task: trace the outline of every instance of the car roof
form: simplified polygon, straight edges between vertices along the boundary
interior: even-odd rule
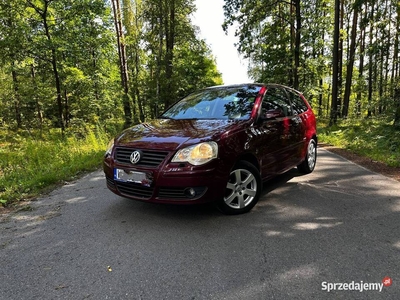
[[[243,83],[241,84],[236,84],[222,85],[218,85],[205,88],[206,89],[212,89],[229,88],[248,87],[253,86],[257,86],[261,87],[266,85],[265,84],[255,83]]]
[[[285,85],[274,83],[242,83],[240,84],[218,85],[205,88],[204,90],[215,89],[233,88],[244,87],[262,87],[264,86],[268,88],[266,89],[273,87],[278,87],[287,89],[297,93],[302,94],[301,92],[291,87]]]

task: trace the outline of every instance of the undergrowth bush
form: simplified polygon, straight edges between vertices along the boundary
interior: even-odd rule
[[[328,120],[318,120],[319,142],[330,144],[342,148],[351,150],[356,153],[369,158],[373,160],[382,162],[393,167],[400,167],[400,131],[395,129],[392,123],[392,119],[382,118],[371,118],[367,119],[356,119],[342,120],[333,126],[328,126]]]
[[[5,206],[27,198],[34,197],[45,188],[61,182],[74,179],[78,175],[83,172],[97,169],[101,164],[103,154],[109,139],[115,132],[109,133],[105,132],[100,126],[91,128],[87,128],[83,131],[86,135],[79,134],[75,134],[73,130],[67,130],[64,137],[61,137],[59,130],[51,130],[45,133],[21,131],[13,132],[10,131],[6,132],[2,131],[0,135],[0,203]]]

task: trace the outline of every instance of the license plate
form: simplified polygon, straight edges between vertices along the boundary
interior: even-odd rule
[[[143,172],[132,171],[128,171],[121,169],[116,169],[118,168],[114,169],[114,179],[119,181],[126,182],[130,182],[140,184],[146,186],[150,186],[151,182],[151,180],[147,174]]]

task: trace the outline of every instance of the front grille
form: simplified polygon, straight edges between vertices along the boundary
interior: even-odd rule
[[[162,151],[140,150],[143,154],[139,162],[134,165],[136,166],[140,166],[156,168],[157,167],[161,164],[168,154],[168,152],[164,151],[163,151]],[[133,151],[137,150],[136,149],[126,148],[117,148],[115,154],[115,160],[119,163],[132,165],[130,161],[130,157]]]
[[[192,189],[194,189],[196,193],[195,197],[190,197],[186,192],[185,194],[186,187],[179,187],[175,188],[171,187],[160,187],[159,190],[158,196],[159,198],[172,199],[194,199],[198,198],[203,195],[206,190],[206,187],[195,187]]]
[[[152,196],[153,192],[153,188],[149,187],[147,187],[132,183],[127,183],[115,181],[115,184],[119,192],[124,195],[131,196],[137,198],[144,199],[142,200],[148,199]]]

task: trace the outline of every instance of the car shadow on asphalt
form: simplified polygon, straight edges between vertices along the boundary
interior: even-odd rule
[[[149,203],[137,201],[122,197],[118,197],[121,201],[116,205],[115,209],[119,210],[123,207],[124,210],[131,210],[136,213],[139,209],[141,213],[154,216],[174,218],[214,218],[220,216],[227,217],[217,209],[215,203],[211,203],[190,205],[165,204],[155,203]],[[295,168],[263,183],[263,189],[260,196],[260,202],[264,202],[268,201],[267,194],[287,184],[291,179],[303,175]]]
[[[261,194],[261,198],[265,195],[274,190],[284,185],[292,179],[296,177],[303,176],[305,176],[296,169],[298,168],[294,168],[290,170],[269,180],[263,182],[263,189]]]

